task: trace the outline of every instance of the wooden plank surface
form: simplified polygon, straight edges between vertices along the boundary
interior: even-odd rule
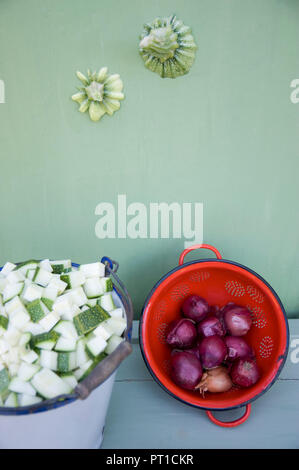
[[[236,428],[224,429],[212,424],[208,419],[204,411],[195,409],[183,404],[166,394],[154,381],[150,375],[143,361],[137,340],[136,334],[138,326],[136,321],[134,327],[134,349],[132,354],[122,365],[119,369],[111,400],[106,423],[105,434],[102,448],[110,449],[117,448],[299,448],[299,320],[290,320],[290,349],[288,359],[279,379],[268,392],[253,403],[251,416],[246,423]],[[218,412],[217,416],[225,420],[237,418],[240,414],[240,409],[224,412]]]

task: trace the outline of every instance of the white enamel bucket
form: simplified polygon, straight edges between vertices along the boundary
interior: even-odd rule
[[[131,352],[131,336],[133,316],[133,311],[131,299],[125,287],[116,274],[119,264],[105,257],[101,259],[106,265],[107,274],[112,276],[114,283],[113,299],[116,305],[123,308],[127,318],[127,328],[124,334],[125,339],[114,352],[98,364],[88,377],[79,384],[71,395],[66,395],[50,400],[46,400],[39,404],[33,406],[13,408],[0,407],[0,449],[92,449],[99,448],[102,442],[107,412],[117,369],[120,364]]]

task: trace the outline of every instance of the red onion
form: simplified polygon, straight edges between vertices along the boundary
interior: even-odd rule
[[[220,336],[224,336],[226,332],[224,327],[220,320],[220,319],[213,315],[211,315],[199,323],[197,329],[199,335],[206,337],[217,335]]]
[[[210,304],[209,310],[209,314],[214,315],[220,311],[218,310],[220,310],[218,305],[212,306]]]
[[[200,342],[199,349],[200,356],[203,368],[210,369],[219,366],[224,360],[227,354],[227,348],[224,342],[220,337],[215,335],[215,336],[206,337]]]
[[[200,382],[202,375],[202,368],[200,360],[190,353],[186,351],[173,351],[171,357],[171,367],[170,372],[172,380],[178,385],[185,389],[191,390],[195,390],[196,385]]]
[[[242,336],[246,334],[250,329],[252,324],[252,320],[250,311],[246,307],[238,306],[233,304],[231,305],[227,305],[222,311],[225,324],[227,330],[230,335],[235,336]]]
[[[208,392],[216,393],[225,392],[231,389],[233,385],[227,369],[221,366],[204,372],[204,373],[200,382],[196,387],[201,393],[204,397],[205,392],[210,391]]]
[[[256,363],[253,359],[249,358],[241,358],[233,363],[230,373],[233,383],[241,387],[245,387],[246,388],[251,386],[255,384],[259,380],[260,376],[260,372]]]
[[[174,348],[185,349],[191,348],[195,342],[197,338],[197,331],[194,322],[189,319],[178,319],[170,323],[166,331],[166,341],[168,345]]]
[[[201,343],[197,342],[192,348],[186,350],[186,352],[188,352],[194,355],[200,360],[199,345]]]
[[[242,337],[232,336],[226,336],[224,339],[225,342],[228,350],[227,358],[225,358],[229,361],[233,361],[239,358],[244,358],[248,357],[253,358],[254,354],[253,350],[248,344]]]
[[[207,315],[209,310],[209,306],[206,300],[201,297],[197,295],[191,295],[186,298],[183,303],[182,307],[182,311],[184,315],[185,316],[195,321],[195,322],[199,322],[204,319]]]

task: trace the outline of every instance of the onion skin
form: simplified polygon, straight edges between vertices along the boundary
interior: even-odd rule
[[[183,303],[182,308],[182,312],[184,316],[191,319],[196,322],[200,322],[201,321],[207,316],[209,309],[209,305],[206,300],[201,297],[197,295],[191,295],[186,298]]]
[[[209,308],[209,314],[214,315],[216,315],[220,310],[219,306],[217,305],[212,306],[212,304]]]
[[[259,379],[261,375],[258,367],[256,363],[253,359],[249,358],[242,358],[235,361],[232,366],[230,371],[230,375],[232,380],[234,384],[239,386],[243,388],[248,388],[255,384]]]
[[[203,371],[201,363],[199,359],[193,354],[189,352],[185,351],[173,351],[171,356],[170,363],[170,374],[172,379],[176,384],[185,389],[190,390],[195,390],[195,388],[201,380]]]
[[[167,344],[173,348],[185,349],[189,349],[193,346],[197,339],[197,331],[194,322],[189,319],[182,319],[175,320],[170,323],[166,331],[166,340]]]
[[[188,352],[194,355],[200,360],[199,345],[201,343],[197,342],[192,348],[186,350],[186,352]]]
[[[242,336],[246,334],[252,326],[252,320],[250,311],[245,307],[239,306],[232,304],[234,305],[228,305],[222,310],[225,326],[228,333],[233,336]]]
[[[214,368],[218,366],[225,360],[227,353],[227,348],[225,343],[221,337],[215,335],[213,336],[207,337],[202,340],[199,345],[199,352],[202,365],[204,369],[209,369]]]
[[[226,368],[222,366],[220,366],[213,369],[209,370],[204,373],[200,382],[196,387],[200,392],[204,397],[205,392],[218,393],[225,392],[231,389],[233,385],[232,381]]]
[[[245,358],[247,357],[254,358],[254,354],[253,350],[248,344],[242,337],[232,336],[226,336],[224,339],[228,351],[226,360],[229,361],[233,361],[240,358]]]
[[[220,336],[224,336],[226,332],[224,327],[220,320],[220,319],[213,315],[212,315],[201,321],[198,325],[197,330],[200,336],[207,337],[216,335]]]

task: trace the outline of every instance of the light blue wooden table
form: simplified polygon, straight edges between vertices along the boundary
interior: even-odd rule
[[[291,336],[289,356],[285,366],[278,380],[266,394],[255,401],[252,405],[252,412],[247,422],[237,428],[225,429],[219,427],[210,422],[204,411],[193,408],[181,403],[164,392],[152,378],[145,365],[140,352],[138,341],[138,325],[135,321],[133,336],[133,353],[122,365],[119,370],[114,388],[108,413],[102,449],[149,448],[171,448],[175,449],[194,448],[206,449],[215,448],[294,448],[299,449],[299,320],[289,320]],[[216,414],[224,419],[235,418],[240,415],[240,410],[233,410]]]

